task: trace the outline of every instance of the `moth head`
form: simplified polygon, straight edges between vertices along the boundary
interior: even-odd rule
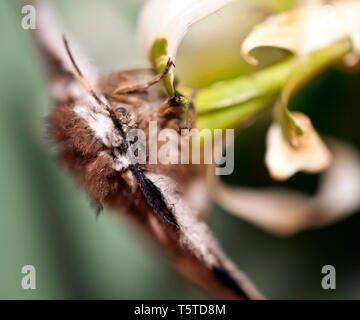
[[[115,107],[114,109],[114,113],[117,120],[122,124],[123,129],[127,134],[130,129],[135,128],[137,127],[134,113],[133,113],[129,111],[124,107]]]

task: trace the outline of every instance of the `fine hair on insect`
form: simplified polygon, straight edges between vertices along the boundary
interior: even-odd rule
[[[152,209],[162,220],[178,229],[178,225],[173,214],[171,209],[167,204],[161,192],[151,180],[146,177],[144,168],[134,159],[132,147],[134,142],[129,140],[128,135],[129,130],[137,128],[137,124],[126,115],[126,110],[120,110],[121,117],[116,114],[109,104],[105,103],[94,90],[78,66],[70,49],[69,44],[65,36],[63,34],[63,42],[68,56],[75,70],[81,84],[84,88],[108,114],[113,123],[115,128],[123,139],[123,144],[118,147],[113,147],[112,155],[115,151],[121,155],[129,157],[130,163],[129,168],[134,176],[143,195],[149,205]],[[114,93],[124,95],[132,92],[143,91],[149,87],[159,82],[169,71],[174,64],[170,58],[163,71],[149,81],[119,89]]]

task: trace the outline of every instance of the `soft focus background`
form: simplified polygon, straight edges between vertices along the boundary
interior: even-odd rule
[[[126,219],[105,210],[97,220],[84,192],[77,189],[72,180],[57,164],[53,156],[53,150],[46,136],[46,116],[52,108],[46,93],[44,71],[28,31],[21,29],[20,5],[14,0],[0,0],[0,7],[0,209],[0,299],[154,299],[209,298],[206,294],[185,281],[168,265],[166,259],[158,249]],[[355,215],[344,221],[323,229],[304,232],[294,237],[282,239],[269,235],[247,223],[224,212],[215,206],[210,214],[210,224],[224,248],[241,269],[245,271],[264,295],[270,298],[313,299],[360,298],[360,215]],[[230,78],[251,70],[241,59],[239,54],[240,42],[253,23],[262,19],[272,10],[286,9],[292,1],[259,0],[255,1],[242,1],[231,10],[226,10],[195,26],[185,40],[181,48],[177,65],[177,74],[186,85],[202,86],[220,79]],[[140,67],[146,64],[136,41],[136,20],[142,0],[53,1],[66,26],[88,51],[94,62],[104,72],[123,68]],[[350,141],[360,147],[359,121],[360,117],[360,75],[329,71],[296,96],[296,105],[309,115],[320,132]],[[274,184],[269,178],[263,163],[265,133],[269,115],[264,115],[259,121],[239,134],[236,143],[236,171],[226,180],[234,184],[259,187]],[[284,185],[311,194],[316,190],[318,176],[298,174]],[[335,265],[337,272],[337,290],[324,292],[321,287],[321,267],[327,264]],[[21,286],[21,267],[28,264],[34,265],[37,272],[37,290],[23,290]],[[278,59],[284,54],[276,50],[267,50],[267,64]]]

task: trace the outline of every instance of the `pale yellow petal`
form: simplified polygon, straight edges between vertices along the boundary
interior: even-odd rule
[[[295,148],[290,145],[284,138],[280,125],[275,122],[270,128],[267,135],[267,149],[265,159],[270,175],[277,180],[286,180],[299,171],[314,173],[322,171],[328,168],[331,162],[332,157],[330,152],[313,127],[309,118],[302,113],[294,112],[292,115],[296,123],[303,131],[302,136],[294,136],[291,142]]]
[[[352,146],[343,142],[331,140],[329,144],[334,158],[330,167],[323,174],[317,194],[313,197],[298,192],[282,189],[269,188],[263,189],[255,189],[236,187],[231,187],[222,183],[218,177],[214,178],[209,189],[213,198],[218,204],[229,212],[254,224],[271,233],[282,236],[288,236],[307,229],[318,228],[333,223],[354,213],[360,208],[360,153]]]
[[[216,185],[212,187],[212,194],[215,200],[218,204],[229,212],[252,223],[269,232],[283,236],[290,235],[298,231],[308,225],[311,219],[312,206],[308,196],[282,189],[264,189],[260,190],[247,188],[236,188],[225,185],[218,180]]]
[[[349,37],[353,40],[355,53],[360,54],[360,2],[357,0],[341,1],[336,1],[326,5],[311,5],[292,10],[272,17],[255,27],[243,43],[242,48],[242,54],[248,62],[256,64],[257,60],[251,56],[251,51],[256,48],[266,46],[276,47],[286,49],[297,54],[305,54],[325,47],[344,38]]]
[[[322,225],[341,219],[354,212],[360,208],[360,152],[353,146],[337,140],[331,140],[330,145],[333,156],[333,163],[323,176],[319,190],[319,192],[314,201],[316,202],[316,207],[319,208],[319,213],[316,225]]]

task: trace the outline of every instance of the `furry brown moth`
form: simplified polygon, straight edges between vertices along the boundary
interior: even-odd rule
[[[129,77],[122,84],[120,80],[120,86],[108,95],[112,104],[107,104],[102,101],[90,85],[77,65],[71,52],[67,40],[63,36],[63,41],[70,60],[79,77],[79,80],[88,92],[103,109],[105,116],[110,118],[112,122],[114,132],[110,134],[121,137],[120,146],[118,146],[118,142],[112,143],[110,149],[104,150],[96,155],[97,158],[91,164],[99,164],[99,166],[95,165],[88,171],[95,170],[98,176],[103,172],[107,174],[100,178],[102,183],[91,186],[97,180],[87,179],[88,189],[93,190],[92,197],[99,207],[103,205],[103,200],[104,202],[111,192],[116,192],[113,186],[116,174],[108,175],[109,172],[106,167],[110,165],[115,171],[122,173],[129,169],[136,180],[141,191],[144,197],[155,213],[159,215],[165,222],[177,227],[177,223],[168,219],[161,211],[165,210],[173,220],[174,218],[171,211],[165,202],[161,192],[145,175],[145,168],[141,167],[133,157],[132,144],[129,140],[127,134],[130,130],[138,127],[136,114],[131,109],[135,106],[144,103],[144,98],[138,94],[145,92],[151,86],[157,83],[166,75],[173,64],[170,59],[162,72],[149,81],[143,82],[133,83],[131,77],[126,73],[122,74]],[[105,163],[98,159],[104,157],[104,154],[111,155],[112,163]],[[119,170],[116,170],[117,163],[121,163]],[[71,138],[76,137],[77,133],[76,131]],[[170,103],[166,102],[170,108]],[[58,122],[55,119],[54,123]]]
[[[169,97],[163,87],[161,80],[174,65],[170,59],[161,74],[154,74],[152,70],[143,69],[114,72],[102,77],[87,61],[75,41],[62,38],[63,28],[57,24],[55,14],[42,2],[37,4],[38,20],[38,29],[34,33],[36,42],[42,54],[42,60],[48,72],[49,78],[49,89],[56,105],[49,116],[49,131],[52,140],[57,147],[57,157],[81,186],[85,188],[99,211],[105,205],[134,219],[168,252],[176,268],[196,283],[209,290],[217,297],[246,299],[261,298],[261,296],[246,278],[222,252],[204,220],[208,205],[208,199],[203,167],[186,164],[136,163],[135,158],[135,140],[131,140],[129,136],[132,130],[137,129],[148,132],[150,122],[156,122],[158,129],[172,128],[179,133],[181,128],[195,126],[193,105],[176,92],[173,96]],[[176,144],[172,147],[178,149],[180,145]],[[150,154],[146,148],[146,157]],[[151,139],[149,134],[145,139]]]

